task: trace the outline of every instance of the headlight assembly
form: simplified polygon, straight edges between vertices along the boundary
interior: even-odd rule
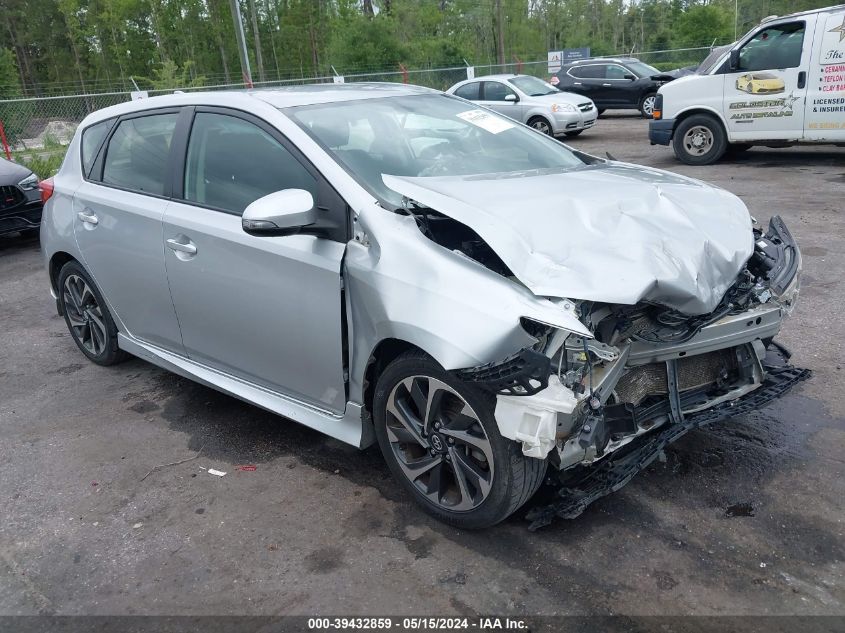
[[[18,185],[22,190],[26,191],[30,191],[38,188],[38,184],[39,180],[37,176],[33,173],[31,174],[19,182]]]

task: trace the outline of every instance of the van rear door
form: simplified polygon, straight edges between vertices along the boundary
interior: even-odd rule
[[[814,48],[810,62],[805,118],[804,136],[805,140],[841,142],[845,141],[845,9],[819,16]]]
[[[725,69],[723,111],[731,141],[756,140],[798,140],[803,137],[805,101],[814,33],[817,16],[809,15],[795,20],[763,25],[739,47],[739,69]]]

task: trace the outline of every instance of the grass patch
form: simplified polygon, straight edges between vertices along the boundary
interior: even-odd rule
[[[25,166],[35,173],[41,180],[54,176],[61,166],[66,152],[66,147],[61,147],[57,150],[53,149],[48,151],[38,150],[22,153],[16,155],[17,162]]]

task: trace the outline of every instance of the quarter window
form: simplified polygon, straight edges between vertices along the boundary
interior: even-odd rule
[[[184,195],[186,200],[240,215],[250,203],[266,195],[280,190],[294,188],[308,190],[316,200],[317,181],[288,150],[258,126],[233,116],[210,113],[200,113],[195,116],[188,147]]]
[[[466,84],[457,89],[454,94],[459,97],[469,100],[479,100],[479,92],[480,82],[471,82],[473,83]]]
[[[167,170],[167,161],[172,137],[178,115],[173,113],[140,117],[125,120],[119,123],[109,141],[104,163],[103,182],[109,184],[149,194],[163,195]]]
[[[114,120],[110,119],[87,127],[82,133],[81,150],[81,154],[83,174],[86,178],[89,175],[98,151]]]

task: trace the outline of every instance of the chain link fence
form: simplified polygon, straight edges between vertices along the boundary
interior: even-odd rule
[[[90,113],[102,108],[131,100],[132,93],[127,91],[75,95],[40,97],[0,100],[0,141],[6,157],[27,165],[42,178],[53,175],[60,165],[67,145],[70,141],[78,124]],[[343,76],[329,75],[308,78],[284,79],[253,83],[256,89],[319,83],[390,82],[414,84],[444,90],[464,79],[502,73],[530,74],[547,80],[550,75],[547,60],[522,62],[516,59],[509,63],[427,69],[407,69],[402,66],[394,70],[349,74]],[[662,70],[697,65],[710,53],[711,47],[639,52],[618,56],[633,56]],[[171,93],[176,89],[184,91],[244,89],[244,85],[221,83],[199,87],[146,91],[149,97]]]

